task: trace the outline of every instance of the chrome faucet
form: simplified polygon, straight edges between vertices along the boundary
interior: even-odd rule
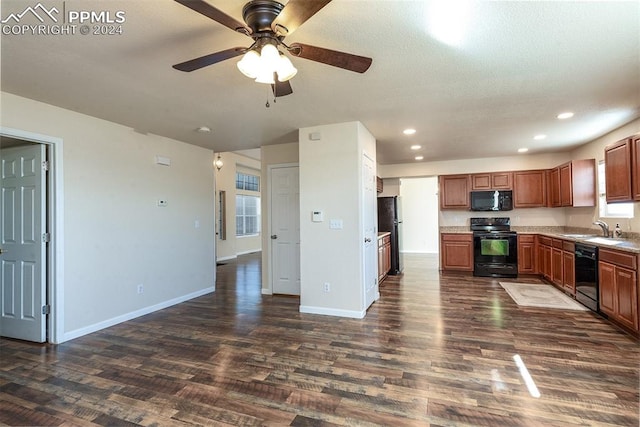
[[[598,220],[592,223],[595,225],[596,225],[600,226],[603,232],[604,237],[610,237],[609,226],[604,221]]]

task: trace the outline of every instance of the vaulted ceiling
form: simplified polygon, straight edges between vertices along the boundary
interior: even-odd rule
[[[297,129],[308,126],[360,120],[378,140],[378,161],[382,164],[413,162],[417,154],[424,156],[423,161],[515,155],[517,148],[528,148],[530,153],[565,151],[600,136],[640,116],[640,1],[546,1],[512,2],[349,0],[333,0],[286,39],[374,58],[369,71],[359,74],[300,58],[290,57],[299,73],[290,81],[294,94],[273,100],[270,87],[250,80],[236,69],[237,57],[190,73],[174,70],[171,65],[231,47],[248,47],[252,40],[172,0],[134,1],[110,0],[66,1],[42,0],[45,7],[57,6],[61,16],[74,8],[94,11],[123,12],[122,35],[79,34],[59,35],[10,34],[13,22],[4,23],[1,44],[1,90],[130,126],[138,131],[157,134],[220,151],[232,151],[297,140]],[[244,0],[206,0],[241,23]],[[36,5],[38,1],[2,0],[2,19]],[[555,117],[566,110],[575,113],[571,119],[559,120]],[[38,24],[34,17],[24,15],[20,24]],[[402,135],[403,128],[416,128],[413,136]],[[211,133],[195,132],[201,125],[211,128]],[[411,150],[409,145],[421,145],[419,150]],[[547,138],[534,140],[534,136],[543,134]]]

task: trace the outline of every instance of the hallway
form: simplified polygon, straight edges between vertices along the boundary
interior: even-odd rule
[[[381,297],[361,320],[298,313],[298,297],[260,295],[260,253],[219,266],[216,292],[57,346],[42,346],[0,339],[0,424],[57,426],[64,425],[268,425],[503,426],[638,425],[639,344],[592,313],[517,307],[495,279],[439,275],[436,256],[406,255],[405,276],[391,276],[381,285]],[[530,395],[513,357],[520,354],[541,394],[538,399]]]

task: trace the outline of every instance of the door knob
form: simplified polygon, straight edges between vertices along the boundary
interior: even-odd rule
[[[0,254],[5,253],[8,251],[4,249],[2,249],[0,248]]]
[[[277,239],[278,236],[275,234],[274,234],[270,236],[272,240],[273,238],[273,240]]]
[[[367,243],[371,242],[371,239],[369,238],[365,238],[365,242]]]

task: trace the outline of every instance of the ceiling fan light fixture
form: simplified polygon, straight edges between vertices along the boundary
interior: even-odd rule
[[[280,54],[276,46],[272,44],[268,43],[263,46],[260,53],[260,67],[264,69],[268,69],[272,72],[275,71],[280,63]]]
[[[279,62],[277,72],[278,79],[281,83],[289,80],[294,77],[297,73],[297,69],[295,68],[290,60],[284,54],[280,53]]]
[[[255,79],[258,75],[260,69],[260,65],[261,59],[260,54],[254,50],[249,50],[237,64],[238,69],[246,76],[250,78]]]
[[[274,73],[272,69],[267,68],[264,68],[260,69],[257,76],[254,80],[258,83],[271,84],[275,84]]]

